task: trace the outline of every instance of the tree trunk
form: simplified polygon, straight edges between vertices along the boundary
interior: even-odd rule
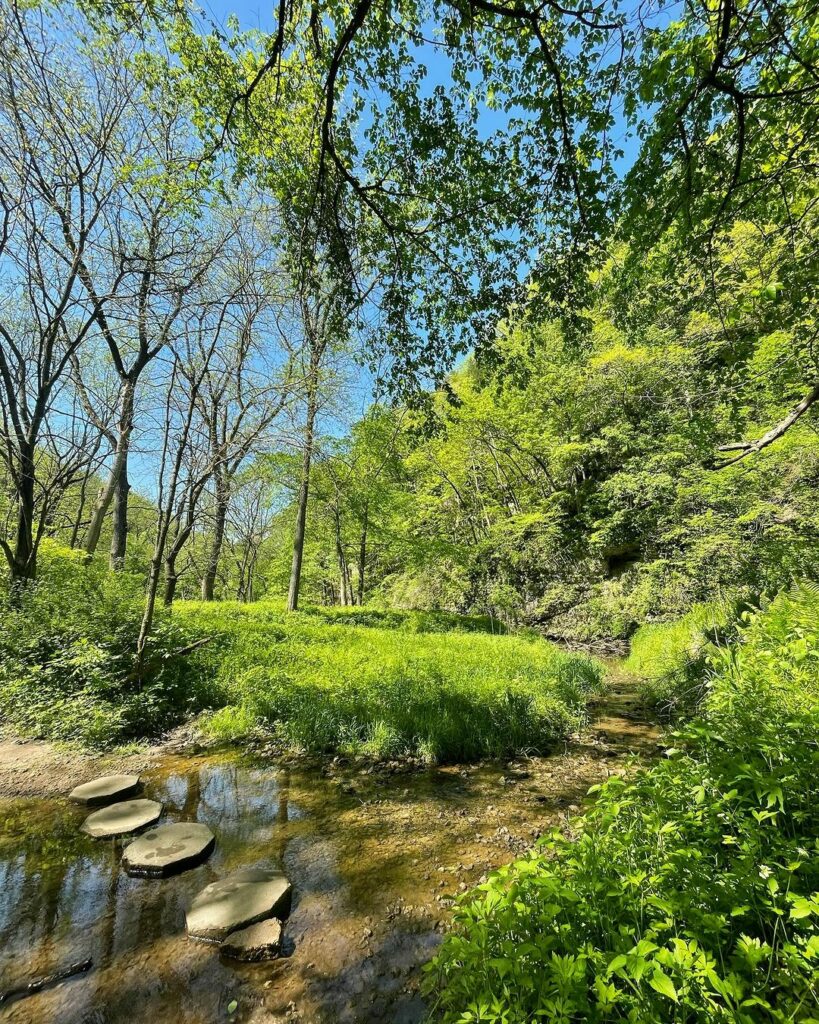
[[[33,453],[33,446],[26,445],[20,453],[19,489],[17,494],[18,508],[15,541],[12,557],[9,561],[12,580],[15,583],[24,583],[36,577],[36,553],[34,533],[35,495],[35,467]]]
[[[363,512],[358,561],[357,569],[358,573],[357,585],[358,591],[358,603],[361,607],[364,603],[365,583],[365,575],[367,548],[368,520],[368,503],[365,503]]]
[[[116,555],[113,541],[110,555],[112,568],[119,568],[124,560],[127,540],[127,500],[128,496],[127,465],[134,415],[135,386],[130,379],[126,379],[121,388],[117,432],[117,440],[112,468],[105,485],[100,489],[84,542],[84,550],[93,556],[97,548],[104,523],[112,502],[116,498],[119,506],[114,509],[115,532],[119,521],[122,539],[117,543]],[[120,490],[124,485],[124,493]]]
[[[343,547],[341,535],[341,524],[340,515],[337,507],[334,513],[336,554],[338,563],[340,584],[339,588],[340,592],[340,605],[345,606],[351,603],[352,596],[349,585],[345,553]]]
[[[317,366],[312,373],[312,378],[308,399],[304,443],[293,550],[287,607],[288,611],[297,611],[302,568],[307,508],[309,494],[310,474],[314,437],[314,427],[317,408]]]
[[[130,487],[127,470],[127,452],[115,484],[112,522],[113,526],[110,554],[110,569],[117,571],[124,568],[127,545],[128,523],[128,498]]]
[[[215,584],[224,538],[229,499],[228,491],[225,485],[217,480],[216,493],[216,505],[213,537],[208,556],[207,566],[201,582],[201,596],[203,601],[214,601]]]
[[[92,474],[90,468],[84,475],[80,490],[77,510],[72,527],[70,542],[70,548],[75,549],[77,545],[87,498],[87,492],[89,480]]]
[[[179,577],[176,571],[176,552],[172,551],[166,558],[165,563],[165,577],[163,601],[165,607],[171,607],[174,599]]]

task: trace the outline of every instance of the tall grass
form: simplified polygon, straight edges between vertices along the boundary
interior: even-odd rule
[[[667,715],[691,713],[701,701],[705,692],[706,668],[709,662],[728,641],[735,636],[741,605],[738,598],[724,598],[694,605],[687,614],[673,621],[645,624],[634,633],[625,667],[642,680],[641,692],[644,703]]]
[[[457,761],[548,749],[582,723],[588,696],[600,686],[599,668],[589,658],[565,654],[535,636],[500,636],[496,621],[437,612],[401,612],[379,609],[310,609],[291,616],[273,602],[256,605],[184,603],[158,616],[147,659],[149,671],[138,677],[134,671],[134,653],[141,612],[143,580],[125,573],[112,574],[101,561],[87,561],[78,553],[47,543],[42,550],[40,579],[15,603],[0,595],[0,720],[22,734],[75,741],[97,748],[155,738],[193,715],[206,711],[206,727],[217,737],[238,738],[263,729],[289,748],[318,753],[358,751],[378,757],[412,754],[430,761]],[[203,637],[211,637],[208,645],[183,658],[178,652]]]
[[[477,620],[425,613],[372,613],[365,609],[338,615],[319,609],[288,615],[276,604],[207,604],[181,603],[174,614],[187,631],[216,638],[198,655],[202,670],[214,676],[228,705],[212,716],[206,726],[215,736],[236,738],[258,727],[269,731],[289,747],[308,752],[366,752],[378,757],[409,754],[431,761],[459,761],[549,749],[583,722],[587,698],[601,686],[599,667],[587,657],[567,654],[533,636],[498,636],[477,632]]]

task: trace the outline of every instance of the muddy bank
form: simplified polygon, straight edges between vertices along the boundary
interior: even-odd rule
[[[44,741],[21,740],[0,735],[0,799],[14,797],[62,797],[66,791],[66,779],[80,783],[104,774],[137,773],[159,764],[164,751],[159,746],[125,754],[92,755]]]
[[[426,1011],[418,990],[421,966],[436,948],[454,896],[527,847],[540,832],[579,813],[588,786],[619,770],[628,751],[654,752],[658,733],[641,720],[630,685],[615,678],[612,696],[597,710],[598,720],[563,750],[548,758],[393,775],[342,762],[319,771],[296,766],[283,768],[223,754],[185,756],[156,752],[116,762],[116,768],[145,768],[138,758],[147,758],[146,794],[165,802],[167,819],[202,821],[217,835],[217,849],[209,862],[174,879],[130,879],[119,870],[120,848],[115,841],[95,842],[77,832],[83,813],[61,799],[29,797],[30,772],[1,770],[5,794],[21,778],[17,797],[0,801],[0,992],[89,957],[92,970],[1,1008],[5,1020],[19,1024],[116,1024],[138,1020],[192,1024],[218,1022],[419,1022]],[[284,957],[267,965],[242,965],[220,960],[217,951],[184,938],[184,911],[200,888],[238,867],[267,864],[283,869],[295,886],[293,912],[286,926]],[[61,759],[46,769],[49,784],[63,792],[99,767]]]

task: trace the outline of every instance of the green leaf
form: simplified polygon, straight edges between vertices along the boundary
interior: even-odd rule
[[[656,969],[648,982],[654,990],[675,1002],[679,1001],[676,989],[671,978],[660,969]]]

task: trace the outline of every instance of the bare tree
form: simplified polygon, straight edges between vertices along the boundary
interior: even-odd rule
[[[298,297],[304,340],[302,351],[305,401],[305,416],[301,447],[301,462],[296,507],[296,516],[287,606],[288,611],[295,611],[298,606],[303,561],[307,514],[310,491],[311,468],[316,442],[316,422],[321,402],[322,373],[328,353],[345,341],[350,333],[350,322],[356,303],[345,286],[339,285],[326,286],[319,282],[313,282],[309,286],[300,288]]]
[[[257,474],[248,474],[248,478],[238,483],[234,504],[232,508],[229,525],[232,536],[231,542],[237,574],[236,596],[239,601],[252,602],[256,597],[257,566],[263,544],[268,539],[275,514],[274,506],[270,499],[269,486],[264,477]]]
[[[213,493],[210,540],[201,582],[202,600],[213,600],[218,568],[224,542],[227,519],[237,477],[249,456],[271,444],[270,429],[301,387],[296,371],[294,356],[287,343],[279,346],[273,325],[281,300],[280,272],[253,243],[255,239],[245,239],[234,255],[235,292],[225,318],[230,337],[228,344],[220,349],[202,388],[200,410],[210,439]]]
[[[118,183],[114,167],[121,126],[132,95],[132,84],[121,62],[100,62],[79,74],[50,34],[45,16],[38,7],[22,10],[13,4],[0,10],[0,270],[3,287],[0,302],[0,453],[13,486],[16,511],[13,535],[0,539],[13,579],[22,580],[35,576],[38,545],[54,503],[88,462],[83,446],[88,438],[72,424],[74,409],[61,403],[70,364],[99,320],[100,308],[81,289],[81,267],[98,242],[103,214]]]
[[[147,367],[171,341],[178,320],[183,314],[187,299],[206,274],[225,239],[219,237],[223,225],[204,215],[200,207],[204,186],[203,176],[197,173],[184,113],[174,104],[166,103],[148,117],[142,117],[133,129],[134,143],[142,154],[140,175],[124,182],[106,224],[110,267],[82,260],[79,272],[85,289],[98,311],[97,321],[119,383],[114,426],[107,433],[112,456],[108,478],[99,492],[84,543],[85,551],[95,552],[106,516],[113,504],[113,517],[110,559],[112,568],[122,568],[127,548],[129,479],[128,466],[134,429],[138,385]],[[108,285],[111,278],[119,283],[115,292]]]
[[[192,345],[189,337],[185,339],[182,351],[173,346],[170,372],[168,376],[162,430],[162,444],[158,480],[156,530],[147,583],[145,603],[136,649],[137,672],[141,673],[144,667],[146,645],[153,626],[158,591],[166,549],[186,460],[188,456],[199,395],[219,338],[214,335],[204,347]],[[178,386],[183,376],[187,383],[186,387]]]

